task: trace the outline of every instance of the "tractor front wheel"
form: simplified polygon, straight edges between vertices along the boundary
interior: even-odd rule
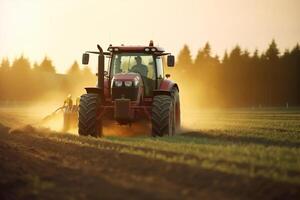
[[[100,96],[97,94],[83,94],[80,99],[79,110],[78,131],[79,135],[86,136],[90,135],[94,137],[97,137],[102,136],[102,120],[97,119],[98,117],[98,113],[100,108],[101,102]]]
[[[152,136],[174,135],[176,130],[175,119],[175,114],[174,110],[175,110],[174,102],[172,96],[164,95],[158,95],[153,98],[152,109]]]

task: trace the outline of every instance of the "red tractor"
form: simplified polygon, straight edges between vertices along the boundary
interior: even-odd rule
[[[82,61],[85,65],[89,63],[89,54],[98,54],[98,83],[96,87],[89,87],[85,88],[87,93],[82,95],[80,99],[79,108],[78,131],[80,135],[86,136],[90,135],[95,137],[102,136],[103,131],[102,127],[106,120],[113,120],[122,125],[130,125],[141,120],[146,120],[152,124],[152,136],[174,135],[180,129],[180,111],[179,90],[178,85],[169,79],[169,75],[164,76],[164,66],[163,58],[167,55],[167,66],[173,67],[176,59],[169,53],[164,52],[162,48],[153,45],[151,40],[149,46],[114,46],[110,45],[107,52],[103,52],[101,47],[97,44],[98,51],[88,51],[83,54]],[[109,59],[107,71],[104,70],[105,61],[105,57]]]

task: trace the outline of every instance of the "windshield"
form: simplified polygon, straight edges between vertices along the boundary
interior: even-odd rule
[[[125,73],[132,72],[139,73],[142,77],[150,79],[155,80],[155,72],[153,56],[148,54],[140,53],[122,53],[118,54],[115,54],[112,59],[111,72],[111,76],[118,73]]]

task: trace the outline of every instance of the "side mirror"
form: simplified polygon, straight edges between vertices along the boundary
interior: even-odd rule
[[[175,57],[172,55],[168,55],[167,58],[167,63],[168,67],[174,67],[175,63]]]
[[[89,54],[88,53],[84,53],[82,57],[82,63],[83,65],[87,65],[89,62]]]

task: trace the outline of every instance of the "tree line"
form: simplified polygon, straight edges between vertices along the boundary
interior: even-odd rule
[[[300,106],[300,48],[298,43],[291,49],[287,49],[283,52],[280,52],[274,39],[265,51],[260,51],[256,50],[252,53],[245,49],[241,49],[238,45],[228,52],[226,50],[222,58],[217,55],[213,56],[210,44],[207,42],[197,53],[196,57],[192,59],[190,48],[185,44],[176,59],[176,64],[175,68],[166,68],[166,73],[171,73],[171,78],[176,80],[180,86],[181,97],[187,104],[204,106],[219,107],[256,107],[285,106]],[[55,93],[79,95],[84,92],[82,88],[96,84],[96,77],[91,71],[89,67],[81,68],[76,61],[72,64],[66,74],[57,74],[50,58],[46,57],[41,63],[31,63],[28,58],[22,55],[11,62],[7,58],[2,59],[0,66],[0,100],[6,100],[29,101],[38,99],[50,93]]]
[[[45,57],[41,63],[36,62],[31,65],[30,60],[22,55],[11,62],[6,58],[3,58],[0,67],[0,101],[30,101],[48,98],[55,98],[55,95],[61,94],[67,96],[68,94],[79,95],[86,86],[95,85],[96,79],[95,75],[91,71],[89,67],[80,68],[79,64],[75,61],[70,67],[66,74],[58,74],[49,57]]]
[[[252,53],[245,49],[241,49],[238,45],[229,52],[226,51],[221,59],[218,55],[212,56],[210,44],[207,42],[198,52],[193,60],[188,46],[184,45],[177,58],[177,62],[175,68],[166,70],[182,85],[181,89],[182,93],[187,95],[188,100],[193,104],[204,106],[233,107],[264,107],[279,106],[283,107],[290,106],[300,106],[300,48],[298,43],[291,49],[286,49],[282,54],[278,48],[276,43],[273,39],[266,50],[261,52],[256,50]],[[182,98],[187,98],[183,95]]]

